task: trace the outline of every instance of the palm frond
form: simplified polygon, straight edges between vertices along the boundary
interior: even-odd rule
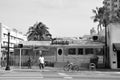
[[[92,8],[92,12],[95,14],[97,14],[97,11],[93,9]]]
[[[93,19],[96,17],[94,16],[89,17],[92,19]]]
[[[28,34],[27,38],[28,36],[28,40],[44,40],[44,38],[47,39],[45,37],[47,37],[46,33],[47,34],[50,34],[48,30],[49,29],[46,25],[41,22],[37,22],[32,26],[30,26],[27,33]],[[44,36],[44,37],[43,37],[43,36]]]
[[[97,12],[100,10],[98,9],[100,8],[96,7]]]

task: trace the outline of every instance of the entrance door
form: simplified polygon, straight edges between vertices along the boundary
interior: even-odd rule
[[[57,48],[57,62],[63,62],[63,48]]]
[[[117,51],[117,65],[119,69],[120,67],[120,51]]]

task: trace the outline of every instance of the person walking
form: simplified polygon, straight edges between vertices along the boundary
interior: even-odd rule
[[[40,69],[44,69],[44,56],[43,58],[42,53],[39,58],[39,67]]]
[[[28,69],[31,69],[31,64],[32,62],[30,57],[29,56],[28,63]]]

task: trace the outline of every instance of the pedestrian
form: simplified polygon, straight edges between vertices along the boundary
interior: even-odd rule
[[[31,62],[32,62],[30,57],[29,56],[28,63],[28,69],[31,69]]]
[[[4,55],[2,55],[1,60],[1,67],[5,67],[6,65],[6,56]]]
[[[5,58],[1,57],[1,67],[4,67],[4,59]]]
[[[44,56],[43,58],[42,54],[40,54],[39,61],[39,67],[40,69],[44,69]]]

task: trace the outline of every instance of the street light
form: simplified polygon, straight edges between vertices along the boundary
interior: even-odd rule
[[[7,64],[5,70],[10,70],[9,63],[9,49],[10,37],[10,32],[8,32],[8,46],[7,50],[8,48],[7,57]]]

